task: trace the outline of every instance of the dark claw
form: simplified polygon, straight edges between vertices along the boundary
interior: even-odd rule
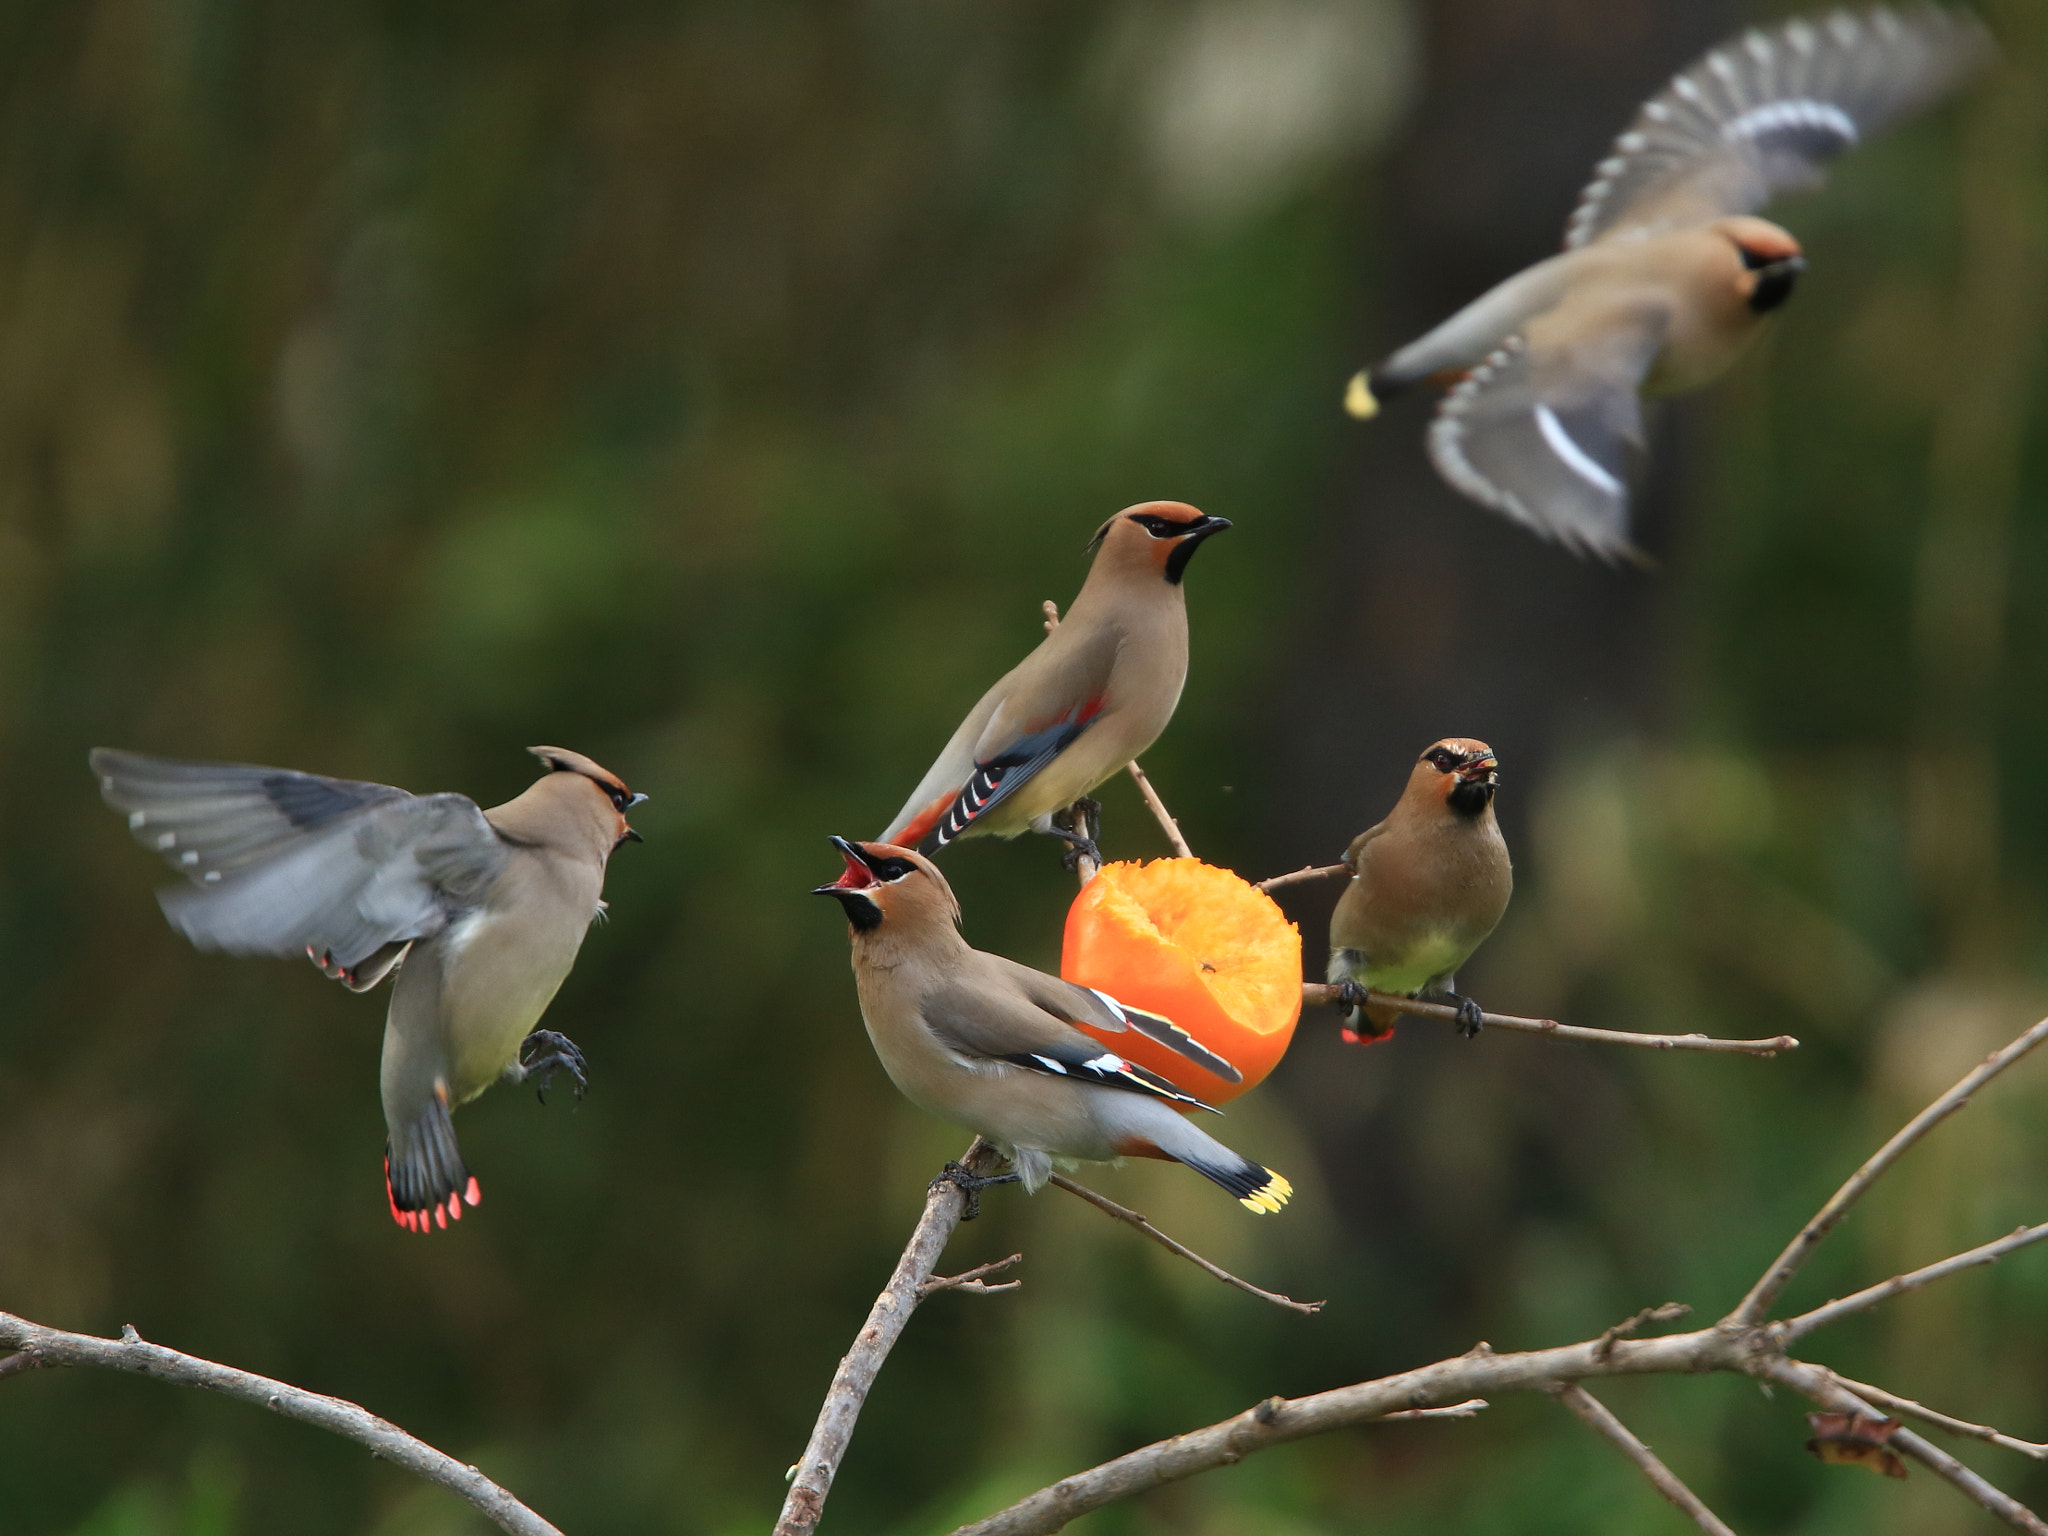
[[[1064,833],[1071,845],[1062,856],[1062,867],[1070,872],[1077,872],[1080,861],[1084,858],[1099,866],[1104,862],[1099,848],[1093,839]]]
[[[1368,1000],[1368,990],[1354,979],[1347,978],[1337,984],[1337,1005],[1348,1013],[1362,1012]]]
[[[961,1190],[966,1199],[961,1218],[963,1222],[976,1219],[980,1213],[979,1191],[989,1187],[1021,1182],[1021,1175],[1016,1172],[990,1176],[976,1176],[958,1161],[949,1161],[938,1176],[932,1180],[929,1188],[935,1189],[944,1184],[951,1184]]]
[[[1470,1039],[1476,1037],[1484,1027],[1484,1011],[1474,999],[1460,996],[1456,998],[1458,1031],[1463,1037]]]
[[[540,1074],[541,1080],[537,1086],[537,1097],[544,1106],[546,1092],[551,1088],[557,1071],[566,1071],[574,1082],[574,1096],[579,1102],[587,1090],[586,1061],[580,1049],[564,1036],[551,1030],[535,1030],[522,1042],[520,1063],[522,1080]]]
[[[1077,871],[1079,860],[1085,857],[1100,866],[1103,860],[1094,835],[1099,829],[1101,805],[1092,798],[1084,797],[1072,803],[1053,823],[1053,832],[1071,845],[1062,858],[1063,867],[1070,872]]]

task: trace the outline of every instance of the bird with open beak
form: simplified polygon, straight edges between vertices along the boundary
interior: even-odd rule
[[[1189,654],[1183,574],[1199,545],[1232,524],[1181,503],[1160,501],[1127,508],[1105,523],[1089,545],[1096,554],[1085,582],[1065,617],[1023,661],[995,684],[967,716],[879,841],[914,847],[931,856],[959,837],[989,835],[1012,838],[1029,829],[1061,837],[1091,858],[1097,852],[1085,834],[1056,826],[1053,819],[1150,747],[1172,718],[1186,678]]]
[[[1483,1010],[1455,991],[1455,973],[1498,924],[1513,892],[1511,862],[1493,810],[1499,775],[1494,753],[1483,741],[1449,737],[1430,746],[1417,761],[1400,799],[1387,818],[1356,837],[1343,858],[1353,872],[1331,917],[1328,979],[1339,986],[1346,1017],[1345,1039],[1362,1044],[1385,1038],[1394,1025],[1391,1018],[1373,1019],[1364,996],[1365,990],[1454,1003],[1465,1035],[1478,1033]]]
[[[486,811],[461,794],[413,795],[398,788],[261,766],[177,761],[97,748],[90,759],[106,802],[124,813],[136,841],[163,856],[189,883],[165,888],[158,897],[169,922],[202,950],[310,958],[325,975],[360,993],[396,972],[384,1037],[380,1087],[387,1126],[386,1183],[392,1219],[417,1233],[445,1226],[480,1196],[459,1152],[450,1112],[497,1080],[538,1078],[542,1095],[558,1071],[568,1073],[580,1098],[586,1084],[584,1056],[567,1038],[536,1026],[576,960],[585,932],[604,908],[601,895],[608,858],[622,841],[638,839],[625,813],[647,798],[584,755],[554,747],[534,747],[548,771],[518,797]]]
[[[1983,26],[1966,13],[1927,5],[1789,21],[1765,31],[1751,30],[1707,53],[1648,102],[1597,168],[1566,228],[1565,251],[1510,277],[1423,336],[1350,380],[1344,406],[1356,418],[1375,415],[1383,399],[1423,380],[1455,380],[1428,433],[1428,450],[1441,475],[1459,492],[1580,553],[1637,558],[1629,537],[1629,475],[1644,443],[1640,392],[1671,393],[1703,387],[1730,367],[1789,296],[1806,263],[1795,237],[1754,213],[1779,192],[1818,187],[1828,163],[1891,122],[1928,105],[1982,65],[1992,52]]]
[[[1178,1161],[1222,1187],[1253,1213],[1278,1212],[1292,1193],[1288,1180],[1239,1155],[1194,1125],[1181,1111],[1211,1109],[1155,1074],[1124,1059],[1075,1026],[1082,1022],[1114,1034],[1135,1029],[1227,1079],[1240,1075],[1232,1064],[1199,1044],[1168,1020],[1125,1005],[1108,996],[969,946],[959,930],[960,908],[945,878],[929,860],[904,846],[832,838],[846,863],[840,879],[815,891],[840,901],[848,920],[858,997],[869,1036],[888,1076],[914,1104],[985,1137],[1009,1158],[1013,1171],[994,1180],[973,1180],[953,1167],[947,1174],[971,1193],[984,1183],[1021,1181],[1033,1193],[1048,1179],[1056,1162],[1114,1160],[1129,1156]]]

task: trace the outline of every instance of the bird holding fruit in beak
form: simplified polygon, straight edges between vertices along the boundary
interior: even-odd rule
[[[460,793],[416,795],[388,786],[260,766],[179,761],[99,748],[90,759],[107,803],[124,814],[138,843],[162,855],[189,883],[165,888],[158,899],[170,923],[201,949],[307,958],[353,991],[366,991],[396,972],[384,1038],[380,1084],[387,1126],[386,1183],[392,1219],[417,1233],[445,1226],[479,1201],[479,1186],[462,1161],[450,1112],[498,1080],[539,1078],[542,1094],[559,1070],[585,1089],[584,1057],[564,1036],[537,1027],[598,915],[608,857],[621,842],[639,839],[625,812],[646,799],[586,756],[554,747],[535,747],[547,771],[521,795],[488,811]]]
[[[1727,371],[1789,296],[1806,263],[1795,237],[1754,214],[1777,193],[1818,187],[1827,164],[1888,124],[1933,102],[1987,61],[1992,51],[1983,25],[1964,12],[1926,5],[1794,20],[1732,38],[1686,69],[1644,107],[1596,170],[1566,228],[1565,251],[1513,275],[1423,336],[1350,380],[1344,406],[1355,418],[1373,417],[1384,399],[1426,379],[1452,383],[1427,434],[1430,457],[1453,488],[1573,550],[1606,558],[1630,557],[1628,478],[1644,444],[1640,393],[1675,393],[1703,386]]]
[[[1191,1122],[1182,1111],[1211,1108],[1075,1027],[1080,1022],[1112,1034],[1134,1029],[1220,1076],[1236,1081],[1239,1070],[1168,1020],[1122,1004],[1113,997],[970,947],[959,930],[960,909],[946,879],[928,859],[904,846],[834,838],[846,866],[840,879],[815,891],[840,901],[848,921],[857,991],[868,1034],[889,1077],[912,1103],[984,1136],[1009,1158],[1014,1171],[992,1180],[972,1179],[955,1168],[947,1173],[971,1194],[984,1183],[1021,1181],[1033,1193],[1049,1178],[1056,1161],[1112,1161],[1129,1155],[1182,1163],[1222,1187],[1253,1213],[1278,1212],[1292,1193],[1289,1181],[1226,1147]]]
[[[1331,918],[1328,981],[1338,985],[1346,1016],[1345,1038],[1363,1044],[1387,1037],[1394,1021],[1373,1018],[1364,995],[1368,991],[1456,1004],[1462,1033],[1476,1035],[1483,1019],[1479,1005],[1455,991],[1455,973],[1501,921],[1513,889],[1511,862],[1494,814],[1499,765],[1487,744],[1469,738],[1448,738],[1431,745],[1416,762],[1400,800],[1387,818],[1356,837],[1343,858],[1353,871]]]

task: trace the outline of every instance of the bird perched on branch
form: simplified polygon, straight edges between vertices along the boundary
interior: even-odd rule
[[[1372,1019],[1363,993],[1368,990],[1457,1004],[1462,1033],[1476,1035],[1482,1023],[1479,1005],[1455,992],[1455,973],[1496,926],[1513,892],[1511,862],[1492,807],[1498,784],[1497,760],[1486,743],[1449,737],[1432,745],[1417,761],[1402,796],[1387,818],[1356,837],[1343,858],[1353,871],[1332,915],[1328,980],[1338,985],[1346,1016],[1345,1038],[1361,1045],[1386,1037],[1393,1024]]]
[[[1253,1213],[1277,1212],[1292,1193],[1290,1182],[1220,1144],[1179,1111],[1211,1108],[1073,1026],[1082,1022],[1114,1034],[1134,1029],[1222,1076],[1235,1077],[1237,1069],[1165,1019],[1121,1004],[1109,996],[970,947],[958,929],[960,910],[946,879],[929,860],[905,847],[832,838],[846,862],[840,879],[815,891],[839,900],[848,918],[859,1001],[870,1038],[891,1080],[914,1104],[985,1136],[1010,1158],[1014,1171],[990,1182],[949,1171],[970,1192],[982,1183],[1021,1181],[1033,1193],[1049,1178],[1055,1160],[1108,1161],[1131,1155],[1180,1162],[1222,1187]]]
[[[1425,335],[1351,380],[1344,404],[1356,418],[1372,417],[1382,399],[1422,380],[1456,380],[1429,429],[1428,450],[1439,471],[1457,490],[1575,551],[1610,558],[1635,555],[1629,539],[1627,482],[1644,437],[1639,392],[1670,393],[1701,387],[1727,370],[1792,291],[1806,264],[1796,238],[1753,214],[1778,192],[1818,187],[1826,164],[1891,122],[1929,104],[1988,59],[1989,37],[1973,16],[1932,6],[1847,12],[1746,32],[1704,55],[1645,105],[1599,166],[1567,225],[1564,252],[1509,278]]]
[[[1200,543],[1233,525],[1178,502],[1152,502],[1125,509],[1103,525],[1090,545],[1096,556],[1074,605],[1035,650],[990,689],[965,719],[879,841],[937,852],[959,837],[981,835],[1011,838],[1029,829],[1060,836],[1090,858],[1097,852],[1085,834],[1055,826],[1052,819],[1149,748],[1170,721],[1187,675],[1188,645],[1183,576]]]
[[[624,840],[637,838],[624,813],[645,799],[587,757],[560,748],[534,747],[549,771],[517,798],[486,811],[461,794],[413,795],[397,788],[268,767],[176,761],[101,748],[90,755],[106,801],[125,814],[137,842],[160,854],[191,883],[164,889],[158,898],[170,923],[201,949],[309,958],[329,977],[360,993],[397,971],[384,1036],[380,1087],[387,1126],[386,1183],[393,1220],[415,1232],[443,1226],[479,1200],[479,1185],[463,1164],[449,1114],[497,1080],[539,1078],[542,1095],[558,1070],[571,1076],[579,1098],[586,1084],[583,1055],[566,1037],[535,1027],[576,960],[586,929],[603,910],[602,887],[609,855]]]

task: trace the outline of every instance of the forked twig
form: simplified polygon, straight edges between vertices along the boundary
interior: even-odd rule
[[[1707,1536],[1736,1536],[1628,1427],[1577,1382],[1555,1391],[1552,1395],[1575,1415],[1615,1444],[1644,1474],[1661,1495],[1688,1516]]]
[[[2048,1523],[1949,1454],[1903,1426],[1892,1433],[1886,1443],[1889,1448],[1912,1458],[1953,1484],[1968,1497],[2013,1527],[2032,1536],[2048,1536]],[[1831,1411],[1873,1418],[1887,1417],[1852,1393],[1827,1368],[1777,1355],[1757,1361],[1753,1374],[1789,1387]]]
[[[802,1536],[815,1528],[873,1382],[918,1303],[928,1294],[923,1288],[964,1213],[966,1197],[960,1187],[941,1178],[929,1188],[923,1212],[891,1276],[834,1375],[802,1457],[792,1470],[791,1484],[774,1531],[776,1536]],[[983,1176],[1001,1159],[978,1137],[959,1161],[969,1176]]]
[[[1006,1270],[1022,1261],[1022,1253],[1014,1253],[1006,1258],[982,1264],[951,1277],[931,1277],[919,1283],[916,1293],[921,1301],[940,1290],[955,1289],[972,1294],[994,1294],[1019,1288],[1023,1282],[1016,1280],[1001,1282],[992,1285],[985,1283],[985,1277]]]
[[[1747,1326],[1759,1322],[1823,1237],[1835,1226],[1869,1187],[1909,1148],[1937,1124],[1966,1105],[1975,1092],[2048,1038],[2048,1019],[2044,1019],[1986,1059],[1910,1121],[1857,1169],[1797,1234],[1730,1315],[1731,1322]]]
[[[1629,1318],[1604,1330],[1595,1342],[1595,1354],[1603,1359],[1610,1355],[1617,1341],[1633,1335],[1644,1323],[1654,1321],[1673,1321],[1689,1316],[1693,1310],[1688,1304],[1672,1302],[1642,1309]]]
[[[1659,1049],[1743,1054],[1767,1057],[1799,1047],[1799,1040],[1788,1035],[1748,1040],[1729,1039],[1698,1034],[1648,1034],[1566,1025],[1556,1021],[1485,1013],[1481,1020],[1488,1027],[1571,1040]],[[1368,998],[1388,1011],[1456,1023],[1459,1013],[1454,1006],[1369,991]],[[1303,982],[1304,1005],[1337,1004],[1340,989],[1334,984]]]
[[[1090,1203],[1115,1219],[1133,1226],[1166,1249],[1187,1260],[1219,1280],[1248,1294],[1304,1315],[1312,1315],[1322,1309],[1326,1302],[1300,1302],[1281,1294],[1262,1289],[1234,1275],[1158,1229],[1141,1213],[1123,1206],[1061,1174],[1054,1173],[1049,1182]]]
[[[331,1432],[367,1447],[374,1455],[460,1496],[510,1536],[562,1536],[558,1530],[491,1479],[353,1403],[143,1341],[131,1326],[116,1340],[49,1328],[0,1312],[0,1346],[19,1351],[0,1364],[7,1374],[30,1368],[13,1363],[28,1358],[39,1366],[89,1366],[135,1373],[173,1384],[210,1390]]]

